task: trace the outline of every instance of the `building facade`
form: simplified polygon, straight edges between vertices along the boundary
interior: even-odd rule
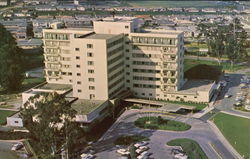
[[[48,83],[66,84],[71,84],[73,88],[73,96],[81,99],[100,100],[107,100],[116,98],[117,95],[123,91],[130,90],[135,97],[153,99],[168,99],[168,93],[178,91],[184,84],[183,66],[184,58],[184,50],[183,33],[176,31],[154,30],[148,30],[140,31],[139,22],[137,18],[118,19],[98,21],[94,22],[94,30],[74,29],[43,29],[44,45],[45,68],[46,79]]]

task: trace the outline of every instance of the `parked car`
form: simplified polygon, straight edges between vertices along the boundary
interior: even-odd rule
[[[128,150],[124,149],[118,149],[116,152],[122,155],[129,155],[130,153]]]
[[[95,156],[91,154],[87,154],[83,153],[82,155],[81,153],[81,159],[93,159]]]
[[[139,147],[137,150],[136,148],[136,153],[140,154],[141,153],[149,149],[150,148],[146,146],[143,146]]]
[[[148,144],[148,142],[145,141],[139,142],[133,145],[137,148],[141,146],[144,146]]]
[[[13,151],[15,151],[20,149],[24,146],[23,145],[22,143],[16,143],[16,145],[15,143],[11,149]]]
[[[233,95],[230,94],[227,94],[223,97],[228,98],[229,98]]]
[[[237,102],[233,105],[236,106],[243,106],[242,102]]]
[[[141,153],[137,158],[138,159],[142,159],[147,158],[152,154],[147,151],[145,151]]]

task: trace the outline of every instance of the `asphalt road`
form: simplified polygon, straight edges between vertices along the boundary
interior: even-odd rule
[[[137,134],[145,136],[150,138],[150,142],[149,146],[150,148],[149,152],[153,152],[152,157],[156,159],[170,159],[174,157],[171,154],[171,147],[167,146],[166,147],[166,143],[171,140],[177,138],[189,138],[197,141],[203,150],[207,155],[210,159],[216,159],[220,157],[218,155],[211,146],[212,143],[218,152],[226,159],[234,159],[233,155],[229,151],[222,143],[219,138],[214,132],[208,123],[202,121],[202,120],[190,118],[180,117],[174,117],[174,120],[185,122],[191,125],[192,127],[190,130],[181,132],[172,131],[152,130],[147,130],[134,127],[133,122],[135,120],[141,115],[130,116],[130,117],[123,120],[119,120],[115,127],[111,128],[101,141],[97,142],[94,147],[97,152],[97,158],[104,159],[113,159],[118,158],[119,155],[114,151],[118,149],[111,143],[119,136],[124,135],[133,135]]]

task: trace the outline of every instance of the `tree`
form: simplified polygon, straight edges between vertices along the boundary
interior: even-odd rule
[[[84,134],[83,129],[81,129],[79,123],[73,121],[76,115],[76,111],[72,109],[70,104],[63,96],[56,93],[47,93],[45,94],[39,94],[32,97],[25,103],[21,111],[21,115],[23,119],[26,128],[30,131],[32,139],[36,142],[37,147],[39,147],[40,153],[42,155],[46,155],[46,158],[54,158],[61,153],[62,149],[66,150],[67,154],[72,155],[73,151],[74,151],[74,147],[77,143],[79,138]]]
[[[247,34],[245,30],[244,31],[243,26],[238,18],[235,18],[231,24],[228,27],[229,32],[228,32],[225,43],[226,47],[226,53],[229,60],[230,58],[231,63],[231,67],[233,67],[234,62],[239,60],[243,58],[245,56],[247,56],[246,48],[247,42]]]
[[[197,25],[197,29],[199,32],[198,38],[204,37],[207,44],[208,45],[209,55],[216,57],[218,59],[219,65],[221,62],[221,58],[224,54],[225,55],[231,60],[231,63],[234,63],[234,61],[242,59],[245,56],[247,56],[246,51],[247,42],[246,41],[247,35],[239,19],[235,18],[232,22],[227,24],[225,21],[213,23],[201,23]]]
[[[23,64],[22,61],[22,51],[21,49],[17,47],[15,40],[9,32],[0,24],[0,85],[9,92],[18,90],[21,86],[23,78],[22,71]]]

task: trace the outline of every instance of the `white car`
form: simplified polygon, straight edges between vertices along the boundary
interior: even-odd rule
[[[85,153],[81,154],[81,159],[93,159],[94,157],[94,155],[90,154],[83,154]]]
[[[136,153],[140,154],[141,153],[149,149],[147,146],[140,146],[137,150],[136,148]]]
[[[148,142],[145,141],[139,142],[133,145],[137,148],[141,146],[144,146],[148,144]]]
[[[122,154],[120,155],[129,155],[131,153],[125,149],[119,149],[115,152]]]
[[[149,158],[150,154],[151,155],[148,151],[145,151],[141,153],[137,158],[138,159],[145,159]]]
[[[225,98],[229,98],[233,95],[228,94],[227,95],[226,93]]]
[[[15,151],[20,149],[24,146],[23,145],[22,143],[17,143],[16,145],[15,143],[11,149],[13,151]]]

